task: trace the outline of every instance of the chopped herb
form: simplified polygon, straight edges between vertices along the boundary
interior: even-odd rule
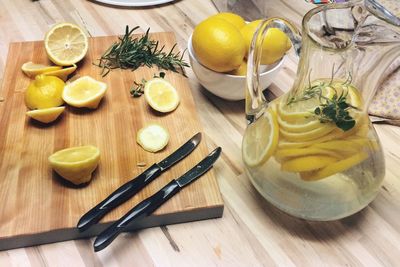
[[[142,78],[141,82],[134,81],[134,85],[131,88],[130,92],[131,96],[136,98],[141,96],[144,92],[144,88],[147,81],[146,79]],[[159,72],[159,75],[153,74],[153,78],[160,78],[164,79],[165,75],[166,75],[165,72]]]
[[[140,27],[137,26],[130,30],[128,26],[126,26],[125,36],[119,37],[119,41],[110,46],[101,57],[96,65],[102,68],[102,75],[105,76],[113,69],[118,68],[135,70],[142,66],[146,66],[151,67],[155,65],[161,69],[170,70],[176,72],[180,72],[184,75],[184,67],[189,67],[188,63],[183,60],[183,56],[185,52],[173,52],[177,44],[175,44],[168,53],[163,51],[166,46],[160,46],[158,41],[150,39],[149,34],[150,28],[148,28],[145,34],[139,37],[134,37],[133,32]]]

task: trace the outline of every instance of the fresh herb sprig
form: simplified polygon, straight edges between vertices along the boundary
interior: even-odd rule
[[[314,113],[319,119],[321,123],[331,122],[335,124],[336,126],[344,131],[348,131],[354,127],[356,122],[349,112],[351,108],[355,109],[357,108],[351,105],[346,102],[347,92],[343,92],[339,96],[335,93],[332,98],[323,97],[327,101],[319,106],[320,107],[315,108]]]
[[[130,92],[131,96],[135,98],[140,97],[144,92],[144,88],[147,81],[146,79],[142,78],[141,82],[134,81],[134,85],[131,87]],[[157,75],[155,74],[154,73],[153,78],[164,78],[166,74],[164,73],[166,72],[161,72]]]
[[[321,123],[326,123],[330,122],[335,124],[336,126],[344,131],[348,131],[354,127],[356,122],[349,112],[350,109],[358,109],[346,102],[346,99],[348,94],[348,90],[343,90],[339,96],[334,88],[335,92],[331,98],[327,97],[322,94],[324,88],[332,86],[333,80],[333,70],[332,75],[330,82],[323,82],[313,85],[309,81],[309,86],[305,89],[301,97],[297,97],[293,96],[288,99],[287,105],[289,105],[301,101],[305,101],[315,97],[319,98],[321,104],[313,110],[312,115],[316,116]],[[350,85],[352,78],[350,73],[349,76],[342,84],[344,88]]]
[[[142,66],[146,66],[151,67],[155,65],[161,69],[184,73],[184,67],[189,67],[188,63],[183,58],[185,51],[182,54],[180,51],[174,52],[177,44],[175,44],[168,53],[164,51],[165,46],[159,46],[159,41],[151,40],[149,34],[150,28],[148,28],[145,34],[139,37],[134,37],[133,32],[140,27],[137,26],[130,30],[128,25],[126,27],[125,36],[119,37],[119,41],[110,46],[101,57],[97,65],[102,68],[102,75],[105,76],[113,69],[118,68],[135,70]]]

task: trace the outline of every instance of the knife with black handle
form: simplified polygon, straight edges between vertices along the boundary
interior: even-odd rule
[[[150,214],[183,188],[201,176],[210,169],[221,154],[221,149],[219,146],[205,158],[190,170],[176,180],[174,179],[155,194],[144,200],[138,204],[116,222],[115,222],[105,230],[99,234],[94,243],[94,251],[96,252],[101,250],[108,246],[126,227],[136,219]]]
[[[163,160],[158,163],[155,163],[135,178],[129,181],[117,189],[106,198],[81,217],[76,227],[81,231],[84,231],[97,222],[106,214],[113,209],[129,199],[156,178],[163,172],[184,158],[194,150],[201,141],[201,133],[198,133],[189,140],[174,152]]]

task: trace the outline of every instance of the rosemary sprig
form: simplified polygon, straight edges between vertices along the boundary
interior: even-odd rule
[[[134,85],[131,87],[130,92],[131,96],[135,98],[140,97],[144,92],[144,88],[147,81],[146,79],[142,78],[141,82],[134,81]],[[164,78],[166,74],[164,73],[166,72],[160,72],[158,75],[154,74],[153,73],[153,78]]]
[[[146,66],[151,67],[155,65],[161,69],[170,70],[176,72],[180,72],[184,74],[184,67],[189,67],[188,63],[184,61],[183,57],[185,52],[181,53],[180,51],[174,52],[177,44],[175,44],[167,54],[164,50],[165,46],[159,47],[159,41],[157,41],[150,39],[149,34],[150,28],[148,28],[145,34],[139,37],[134,37],[133,32],[140,27],[137,26],[130,30],[129,31],[129,26],[126,26],[125,36],[119,37],[119,41],[110,46],[101,57],[96,65],[102,68],[102,75],[105,76],[113,69],[118,68],[135,70],[142,66]]]
[[[331,98],[327,97],[322,94],[324,88],[332,85],[333,81],[333,70],[332,72],[332,76],[329,82],[322,82],[313,86],[309,81],[309,86],[305,89],[301,97],[297,97],[293,96],[288,99],[287,105],[302,101],[308,100],[315,97],[319,98],[321,104],[315,108],[312,114],[318,118],[321,123],[334,123],[336,126],[344,131],[348,131],[354,127],[356,122],[349,112],[350,109],[358,109],[345,101],[348,94],[348,90],[343,90],[339,96],[336,91]],[[349,77],[342,84],[344,88],[350,85],[352,80],[351,74],[349,72]]]

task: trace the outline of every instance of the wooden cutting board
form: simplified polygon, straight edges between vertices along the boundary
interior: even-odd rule
[[[94,226],[84,233],[80,233],[75,227],[79,218],[87,211],[124,183],[142,172],[152,164],[161,160],[202,129],[196,111],[193,97],[186,78],[180,74],[168,72],[165,78],[175,86],[181,98],[181,103],[175,111],[169,114],[160,114],[152,110],[146,103],[144,97],[132,98],[129,92],[133,82],[151,78],[160,70],[143,67],[133,72],[128,70],[114,70],[105,77],[101,76],[99,68],[93,64],[110,45],[117,40],[117,37],[91,37],[88,54],[80,64],[75,75],[88,75],[108,84],[108,90],[98,109],[90,110],[67,107],[61,118],[49,125],[40,124],[27,118],[24,100],[24,92],[31,80],[22,73],[21,68],[22,64],[29,61],[45,64],[49,64],[42,41],[11,43],[2,88],[0,92],[4,99],[0,104],[0,250],[93,236],[97,234],[139,202],[157,191],[172,179],[180,176],[192,167],[209,153],[203,136],[203,140],[195,151],[154,181],[131,199],[107,215],[99,224]],[[195,182],[184,189],[162,206],[153,214],[134,224],[129,230],[217,217],[222,217],[223,203],[213,169]],[[101,161],[89,185],[81,187],[71,187],[50,169],[47,157],[57,150],[69,147],[90,144],[98,147],[101,152]],[[156,122],[167,128],[171,136],[169,144],[163,151],[154,154],[144,151],[136,142],[136,132],[148,122]],[[168,49],[176,42],[173,33],[157,33],[150,35]]]

